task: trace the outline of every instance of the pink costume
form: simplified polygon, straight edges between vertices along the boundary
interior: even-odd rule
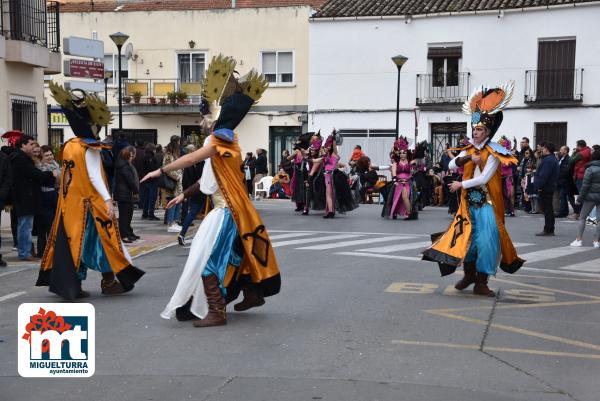
[[[401,199],[402,190],[406,189],[409,198],[410,200],[411,194],[411,166],[408,161],[404,163],[400,162],[396,163],[396,172],[397,184],[394,186],[393,201],[392,207],[390,213],[391,215],[395,215],[399,214],[403,216],[408,216],[410,211],[407,211]]]
[[[324,157],[323,162],[324,162],[325,176],[324,176],[326,188],[326,202],[325,213],[335,213],[335,193],[333,183],[333,176],[332,172],[336,169],[339,160],[339,156],[332,154]]]

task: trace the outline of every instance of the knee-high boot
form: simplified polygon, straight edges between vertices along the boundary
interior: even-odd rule
[[[218,278],[214,275],[211,275],[206,277],[202,277],[203,283],[208,305],[208,313],[204,319],[196,320],[192,323],[196,327],[207,327],[224,325],[227,323],[226,318],[226,302],[221,293],[219,286]]]
[[[477,272],[476,275],[475,284],[473,292],[476,295],[484,296],[489,297],[494,297],[496,294],[491,290],[489,288],[487,284],[488,282],[488,275],[484,273]]]
[[[476,267],[475,262],[469,262],[465,261],[463,264],[464,275],[462,279],[455,284],[455,288],[462,291],[468,287],[476,281]]]
[[[122,286],[115,278],[114,273],[111,272],[107,273],[102,273],[102,277],[101,286],[102,294],[107,295],[114,295],[121,294],[125,292]]]

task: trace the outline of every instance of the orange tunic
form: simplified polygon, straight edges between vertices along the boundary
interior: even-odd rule
[[[80,138],[74,138],[65,143],[62,150],[62,173],[56,214],[43,257],[41,263],[42,272],[49,272],[53,267],[55,256],[55,243],[57,239],[59,227],[64,227],[71,258],[76,271],[80,269],[86,224],[90,214],[100,239],[104,252],[112,270],[117,276],[125,289],[133,289],[133,283],[143,275],[142,271],[132,266],[123,249],[116,217],[109,218],[106,208],[105,202],[91,183],[86,166],[85,153],[88,148],[102,149],[108,147],[99,143],[88,144]],[[106,183],[103,170],[102,175]]]
[[[471,231],[472,227],[467,198],[467,190],[462,189],[459,209],[449,227],[444,233],[432,235],[433,243],[423,254],[423,259],[438,262],[442,275],[451,274],[461,264],[469,249],[471,242]],[[516,251],[505,226],[504,205],[502,191],[502,185],[501,168],[498,168],[493,176],[487,184],[488,195],[493,207],[499,234],[501,254],[500,268],[511,274],[515,272],[523,265],[524,261],[518,257]],[[504,155],[496,152],[489,144],[479,151],[479,155],[482,159],[482,170],[491,154],[498,159],[502,165],[517,164],[517,159],[510,155]],[[475,163],[469,162],[464,165],[464,180],[474,178]],[[467,155],[476,154],[477,150],[473,145],[469,145],[461,150],[466,150]]]
[[[236,138],[235,142],[228,142],[212,135],[209,146],[216,147],[217,153],[211,160],[216,180],[226,201],[239,232],[240,237],[244,250],[244,256],[237,276],[250,275],[252,283],[259,284],[265,297],[279,293],[281,282],[277,261],[266,229],[259,215],[248,197],[244,180],[244,176],[240,168],[242,164],[241,151]]]

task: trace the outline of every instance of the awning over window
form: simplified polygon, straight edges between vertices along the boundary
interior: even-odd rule
[[[454,46],[450,47],[429,47],[428,52],[428,58],[444,58],[453,57],[462,58],[462,46]]]

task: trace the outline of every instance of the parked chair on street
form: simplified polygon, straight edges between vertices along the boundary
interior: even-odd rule
[[[264,198],[268,198],[269,194],[270,188],[272,184],[273,177],[271,176],[266,176],[261,179],[255,185],[255,195],[257,198],[259,193],[264,193]]]

